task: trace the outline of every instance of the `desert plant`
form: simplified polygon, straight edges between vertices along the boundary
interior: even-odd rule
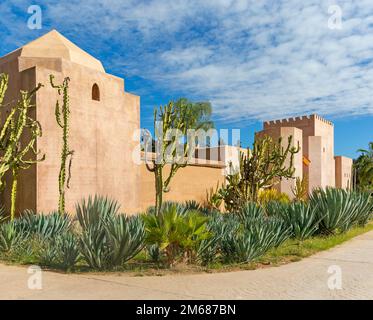
[[[72,158],[74,151],[70,150],[69,143],[69,126],[70,110],[69,83],[70,79],[68,77],[64,79],[62,84],[58,85],[54,85],[54,76],[50,74],[50,83],[53,89],[57,89],[58,96],[62,96],[62,104],[61,108],[58,99],[55,107],[55,113],[56,121],[58,125],[62,130],[62,140],[63,144],[61,152],[61,164],[59,174],[59,199],[58,210],[60,214],[65,214],[65,188],[69,188],[69,183],[71,178],[71,174]],[[67,181],[66,180],[66,165],[69,158]]]
[[[118,215],[119,210],[119,206],[117,202],[108,198],[96,196],[93,198],[89,197],[87,201],[84,200],[76,206],[77,218],[82,229],[82,234],[79,240],[81,253],[83,258],[90,267],[97,269],[108,269],[119,266],[135,256],[144,246],[145,233],[142,221],[139,217],[134,217],[128,218],[122,215]]]
[[[108,257],[110,266],[119,266],[131,259],[143,249],[145,238],[145,231],[142,219],[138,216],[128,217],[122,215],[113,217],[105,224],[105,231],[109,253]]]
[[[350,195],[355,205],[355,208],[354,215],[353,219],[356,224],[360,226],[363,226],[367,224],[371,218],[373,213],[373,202],[371,194],[368,192],[350,192]]]
[[[279,212],[282,217],[285,221],[287,225],[291,226],[292,234],[298,240],[302,241],[314,235],[317,231],[319,227],[319,222],[323,217],[318,216],[317,213],[316,208],[303,202],[296,202],[286,206],[279,207]]]
[[[263,218],[265,214],[264,211],[261,206],[260,206],[253,202],[247,202],[237,213],[237,215],[244,224],[246,221],[254,219]]]
[[[275,201],[283,203],[287,203],[291,202],[289,196],[285,193],[277,191],[279,190],[273,189],[263,189],[265,190],[260,190],[258,196],[258,203],[262,205],[263,206],[265,206],[268,202]]]
[[[192,210],[185,212],[179,211],[177,205],[170,205],[167,207],[162,209],[159,214],[149,214],[143,215],[147,235],[146,240],[147,244],[151,245],[156,244],[166,255],[168,265],[172,266],[176,260],[182,253],[186,254],[189,260],[193,259],[200,242],[210,236],[206,226],[208,219],[197,211]]]
[[[0,252],[4,252],[6,253],[12,250],[15,246],[20,245],[27,235],[27,234],[19,232],[18,232],[13,223],[13,222],[9,221],[11,222],[4,223],[0,225]]]
[[[146,251],[152,261],[158,263],[161,261],[161,257],[162,257],[161,251],[158,245],[154,244],[156,245],[147,245],[146,247]]]
[[[154,173],[156,195],[155,208],[157,215],[161,210],[164,193],[169,191],[171,181],[179,169],[187,166],[187,156],[193,154],[195,141],[188,136],[188,129],[203,130],[207,130],[214,127],[214,123],[210,120],[211,110],[211,104],[207,102],[203,102],[193,103],[186,99],[182,98],[175,102],[170,102],[166,105],[154,110],[154,127],[155,139],[150,141],[147,136],[143,137],[145,144],[145,161],[148,170]],[[149,143],[151,143],[150,150],[156,153],[155,159],[151,159],[152,167],[149,163],[147,156],[147,151],[149,151]],[[168,175],[164,177],[164,167],[167,165],[171,166]],[[180,140],[185,137],[185,142],[181,145]]]
[[[311,205],[316,211],[318,219],[320,219],[320,232],[327,234],[333,234],[339,231],[342,232],[346,231],[355,223],[356,205],[353,198],[351,196],[351,192],[341,189],[337,189],[328,187],[325,190],[321,189],[315,189],[310,197]]]
[[[43,266],[54,267],[57,263],[57,257],[59,250],[56,245],[56,239],[47,239],[39,238],[39,240],[38,240],[41,244],[38,251],[36,252],[36,256],[39,263]]]
[[[18,179],[20,170],[25,170],[30,168],[34,164],[44,160],[44,155],[38,159],[37,157],[39,153],[35,149],[35,145],[37,138],[42,136],[42,130],[39,122],[33,119],[30,115],[30,111],[34,106],[32,101],[36,93],[42,86],[40,83],[36,88],[31,91],[21,91],[20,95],[20,99],[15,106],[11,106],[4,122],[1,126],[0,135],[0,149],[2,152],[2,156],[0,160],[0,189],[4,188],[4,183],[3,178],[8,171],[11,171],[12,176],[11,199],[10,219],[13,220],[15,218],[16,206],[16,200],[18,188]],[[8,76],[0,75],[0,107],[3,108],[2,104],[8,83]]]
[[[218,212],[214,212],[209,216],[209,220],[207,224],[207,229],[212,237],[201,241],[199,246],[197,250],[197,262],[203,265],[206,265],[213,262],[218,259],[221,254],[222,242],[227,235],[235,233],[241,226],[240,220],[237,216],[233,214],[229,215],[229,214],[224,215]]]
[[[266,136],[264,137],[255,139],[252,151],[249,148],[247,154],[241,153],[239,172],[234,172],[226,177],[227,182],[222,191],[226,208],[229,211],[237,211],[245,203],[249,201],[258,202],[258,195],[260,190],[273,188],[281,179],[285,178],[292,179],[295,171],[293,164],[295,154],[299,152],[299,147],[292,146],[292,135],[288,139],[287,144],[284,148],[281,137],[278,141],[273,141],[272,137]]]
[[[204,206],[208,209],[212,211],[213,210],[219,211],[223,201],[223,197],[220,191],[221,189],[219,186],[219,181],[215,189],[212,187],[208,190],[206,192],[206,198],[204,202]]]
[[[106,197],[96,195],[92,198],[90,195],[87,199],[82,199],[80,203],[77,203],[76,208],[76,215],[80,225],[83,230],[87,230],[91,227],[102,229],[102,225],[113,217],[117,215],[119,211],[119,206],[118,202],[107,197]]]
[[[56,262],[66,270],[70,270],[74,268],[80,258],[80,254],[79,245],[78,239],[76,235],[70,232],[66,232],[58,237],[56,241]]]
[[[45,214],[41,213],[37,214],[30,210],[26,210],[21,217],[17,218],[14,222],[15,227],[19,233],[20,232],[26,233],[32,236],[36,235],[41,237],[41,239],[52,239],[61,235],[68,231],[71,227],[71,220],[67,214],[61,215],[57,212],[53,212],[49,214]]]
[[[301,179],[300,177],[297,177],[295,183],[295,187],[292,187],[292,192],[294,196],[294,200],[297,201],[307,201],[309,196],[308,193],[308,179],[305,177]]]
[[[97,269],[103,269],[108,268],[109,254],[104,230],[100,227],[92,226],[87,227],[89,228],[84,229],[79,239],[79,246],[82,257],[87,264],[92,268]]]

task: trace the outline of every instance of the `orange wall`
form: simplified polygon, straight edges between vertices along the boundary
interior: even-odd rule
[[[211,188],[215,189],[218,182],[220,186],[224,183],[223,166],[214,166],[192,165],[179,169],[170,184],[170,191],[164,195],[164,201],[178,201],[183,202],[187,200],[195,200],[202,203],[206,198],[206,191]],[[140,205],[139,210],[144,210],[155,203],[155,197],[154,174],[147,169],[145,165],[141,165],[141,175],[139,193],[139,201]],[[166,173],[168,173],[169,168],[166,168]]]

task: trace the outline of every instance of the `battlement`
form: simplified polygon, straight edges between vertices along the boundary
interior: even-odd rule
[[[283,119],[267,121],[264,122],[264,127],[266,128],[276,126],[284,126],[291,125],[291,126],[304,124],[302,125],[309,125],[311,121],[313,121],[317,120],[325,123],[328,125],[333,126],[333,123],[320,116],[316,114],[311,114],[313,115],[309,115],[297,117],[292,117]]]

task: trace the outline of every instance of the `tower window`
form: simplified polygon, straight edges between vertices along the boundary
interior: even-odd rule
[[[97,84],[95,83],[92,88],[92,100],[99,101],[100,101],[100,90]]]

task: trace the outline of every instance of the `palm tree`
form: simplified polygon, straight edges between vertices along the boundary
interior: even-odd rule
[[[361,149],[357,150],[362,154],[354,161],[354,166],[356,178],[356,184],[359,189],[364,190],[373,190],[373,142],[370,142],[368,149]]]
[[[188,110],[188,128],[197,130],[202,129],[207,131],[211,129],[215,128],[214,122],[211,119],[212,111],[212,107],[210,102],[192,102],[186,98],[181,98],[175,102],[175,109],[179,110]]]

